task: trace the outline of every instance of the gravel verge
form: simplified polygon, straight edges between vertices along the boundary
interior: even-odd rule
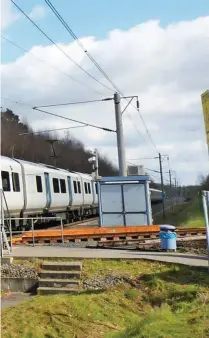
[[[119,284],[123,284],[126,283],[130,284],[131,282],[132,281],[128,278],[123,276],[117,275],[112,275],[100,276],[96,275],[90,279],[87,279],[83,281],[83,287],[84,289],[93,290],[103,290],[107,288],[115,286]]]
[[[38,279],[38,273],[36,269],[35,268],[27,267],[22,265],[14,264],[2,264],[1,267],[1,277],[20,278]]]

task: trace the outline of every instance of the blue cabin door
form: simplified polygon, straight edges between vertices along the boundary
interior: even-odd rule
[[[49,175],[48,173],[44,173],[45,177],[46,194],[46,208],[49,208],[51,204],[51,192],[50,188]]]

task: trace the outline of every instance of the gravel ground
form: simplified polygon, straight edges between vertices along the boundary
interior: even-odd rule
[[[36,269],[34,268],[27,267],[22,265],[14,264],[2,264],[1,267],[1,277],[17,277],[22,278],[37,279],[38,277],[38,273]]]
[[[77,248],[77,247],[81,248],[85,248],[89,246],[94,247],[98,246],[96,241],[83,241],[81,242],[73,242],[57,243],[52,243],[48,244],[49,246],[62,247],[68,247]]]
[[[177,243],[177,252],[194,254],[201,255],[207,255],[207,245],[206,240],[202,239],[200,240],[187,241],[183,242],[183,241]],[[148,247],[142,245],[137,248],[137,250],[142,251],[162,251],[160,247],[160,244],[156,243],[155,245],[151,245]]]
[[[129,283],[130,285],[131,281],[127,277],[115,275],[109,275],[102,277],[97,275],[92,278],[84,281],[83,282],[83,287],[84,289],[93,290],[102,290],[107,288],[112,287],[116,285],[124,283]]]
[[[198,254],[203,255],[207,255],[207,245],[206,240],[194,240],[192,241],[187,241],[183,242],[183,241],[178,243],[177,246],[178,251],[188,253]],[[118,248],[116,245],[113,247],[109,246],[109,249],[117,248],[122,249],[122,248],[127,249],[136,249],[140,251],[161,251],[160,244],[161,243],[155,243],[157,244],[146,245],[140,244],[122,245],[118,245]],[[97,245],[97,241],[83,241],[85,242],[80,242],[76,243],[72,242],[64,243],[44,244],[50,246],[61,247],[82,248],[91,247],[91,248],[95,247],[96,249]]]
[[[195,241],[182,242],[180,244],[179,242],[178,249],[180,252],[196,254],[203,255],[207,255],[208,253],[207,248],[207,244],[206,240],[197,240]]]

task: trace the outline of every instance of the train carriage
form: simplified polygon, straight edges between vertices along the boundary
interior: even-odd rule
[[[22,211],[24,207],[24,194],[23,185],[22,172],[21,165],[16,161],[7,157],[1,156],[1,175],[0,188],[2,188],[4,192],[3,206],[4,210],[8,209],[11,216],[14,217],[20,217]]]
[[[82,173],[74,172],[41,163],[33,163],[17,159],[12,159],[7,157],[1,156],[1,187],[3,188],[5,200],[4,203],[4,211],[8,208],[11,218],[26,217],[34,217],[42,215],[45,217],[50,216],[57,216],[62,217],[63,221],[67,222],[84,217],[87,215],[96,215],[98,212],[98,197],[97,184],[93,179],[91,175]],[[150,189],[152,203],[162,202],[163,197],[161,191],[156,189]],[[15,227],[18,222],[15,221]]]

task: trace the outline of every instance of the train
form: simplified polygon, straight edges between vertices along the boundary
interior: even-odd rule
[[[59,168],[54,166],[40,163],[34,163],[23,160],[1,156],[1,176],[0,187],[3,191],[3,206],[4,210],[10,217],[13,230],[26,230],[32,226],[28,218],[42,217],[43,219],[51,217],[62,217],[64,223],[70,223],[76,220],[81,220],[87,216],[94,216],[98,215],[98,188],[96,183],[90,174],[82,173]],[[162,201],[162,194],[161,190],[151,189],[151,203]]]

